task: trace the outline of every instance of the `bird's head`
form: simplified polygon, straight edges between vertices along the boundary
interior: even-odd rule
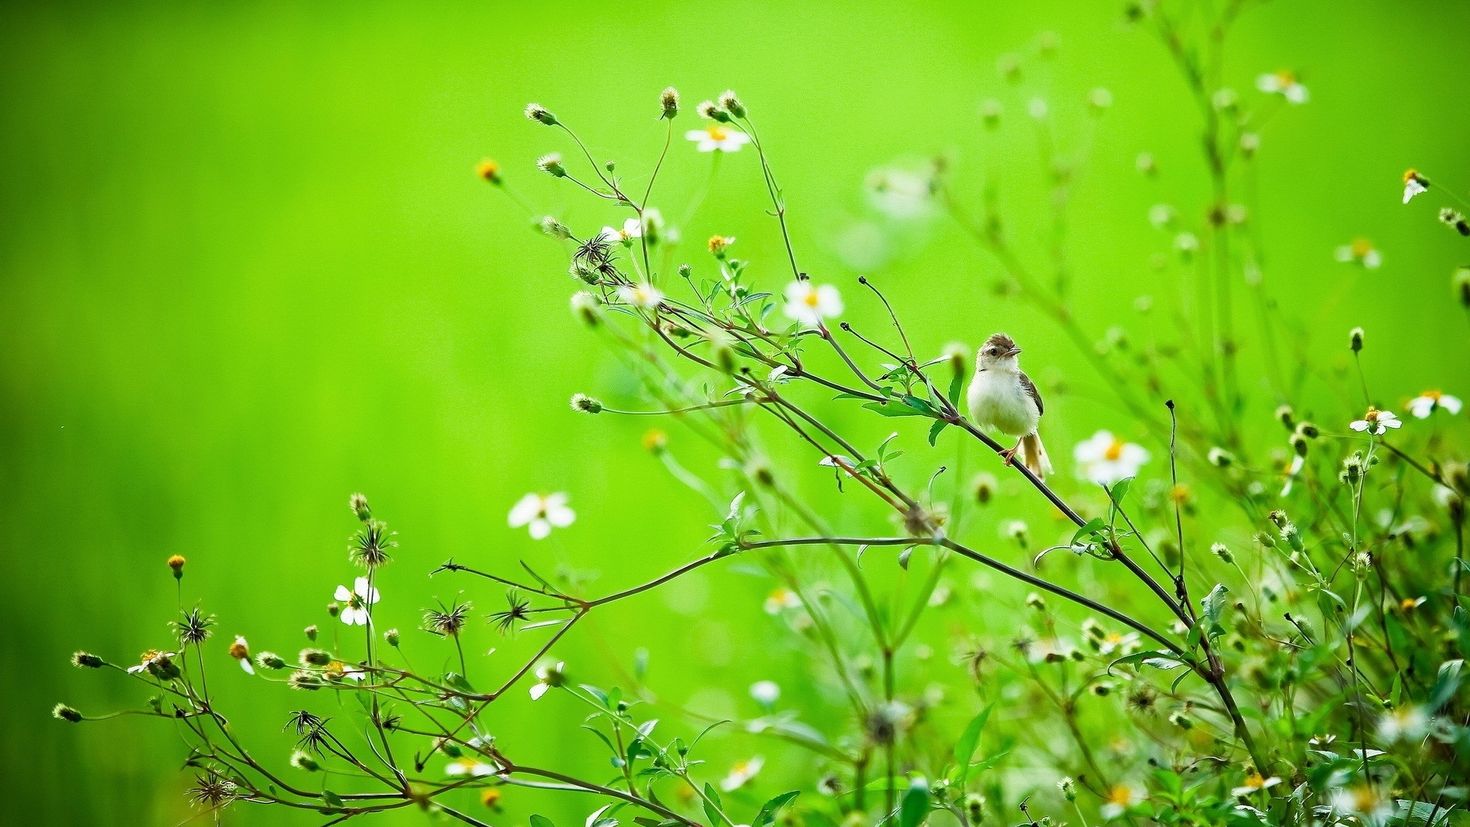
[[[1018,370],[1018,355],[1022,351],[1009,336],[1003,333],[996,333],[989,337],[981,347],[977,356],[977,367],[981,370]]]

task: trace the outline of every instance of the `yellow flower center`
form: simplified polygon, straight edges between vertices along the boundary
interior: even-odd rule
[[[1405,611],[1409,611],[1417,607],[1417,601],[1413,598],[1405,598],[1400,602],[1401,610]]]
[[[819,299],[817,292],[813,289],[804,296],[803,301],[807,306],[815,309],[818,305]]]
[[[1437,402],[1442,398],[1443,392],[1436,389],[1434,390],[1427,390],[1423,392],[1423,396]]]
[[[244,659],[249,656],[246,644],[236,642],[230,645],[229,650],[229,655],[236,659]]]
[[[1276,77],[1279,83],[1283,86],[1289,86],[1296,83],[1296,78],[1293,71],[1287,70],[1281,70],[1276,73]]]
[[[1351,793],[1354,811],[1361,813],[1370,813],[1377,809],[1378,804],[1378,800],[1376,795],[1370,787],[1362,786],[1353,789]]]
[[[1133,793],[1130,787],[1123,785],[1116,785],[1109,790],[1106,799],[1107,803],[1125,807],[1131,804],[1133,799]]]
[[[1260,789],[1264,786],[1265,780],[1259,773],[1253,773],[1246,777],[1244,786],[1254,789]]]
[[[1123,451],[1124,445],[1121,441],[1114,439],[1104,451],[1104,459],[1111,461],[1115,461],[1119,459]]]
[[[706,127],[706,130],[711,139],[718,142],[723,142],[728,136],[728,131],[723,127],[717,124],[711,124]]]
[[[1420,178],[1419,174],[1416,169],[1410,168],[1405,171],[1403,175],[1403,179],[1405,183]]]
[[[1190,491],[1187,485],[1180,484],[1172,487],[1169,495],[1171,500],[1177,503],[1184,503],[1188,501],[1190,496]]]
[[[1374,250],[1371,242],[1366,239],[1359,238],[1353,241],[1351,245],[1351,251],[1354,256],[1360,258],[1364,257]]]
[[[1379,417],[1379,411],[1375,408],[1370,407],[1364,417],[1365,421],[1372,423],[1376,423]]]
[[[493,808],[498,806],[502,795],[500,790],[494,788],[490,788],[482,791],[481,799],[484,806]]]

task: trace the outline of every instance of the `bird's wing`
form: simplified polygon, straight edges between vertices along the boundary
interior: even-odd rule
[[[1030,378],[1022,371],[1019,376],[1020,383],[1024,391],[1030,396],[1037,406],[1038,411],[1038,415],[1044,413],[1044,407],[1042,399],[1036,387]]]

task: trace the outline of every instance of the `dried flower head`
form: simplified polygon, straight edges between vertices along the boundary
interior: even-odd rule
[[[207,640],[211,633],[210,629],[215,623],[214,615],[205,615],[200,608],[196,607],[183,613],[179,619],[171,623],[182,645],[199,644]]]
[[[737,96],[733,90],[727,90],[719,96],[718,102],[720,107],[730,114],[733,118],[739,119],[743,119],[747,116],[747,111],[743,103]]]
[[[529,617],[529,602],[513,589],[506,593],[507,609],[492,613],[489,617],[501,634],[506,634],[514,631],[517,623],[526,621]]]
[[[58,703],[53,707],[52,714],[56,719],[74,723],[80,723],[83,719],[83,715],[76,709],[64,703]]]
[[[603,405],[599,400],[581,393],[577,393],[572,396],[570,402],[571,409],[575,412],[591,414],[599,414],[603,409]]]
[[[528,119],[550,126],[558,125],[558,120],[552,113],[543,106],[537,103],[529,103],[523,112]]]
[[[671,119],[677,116],[679,109],[679,95],[677,91],[674,87],[670,86],[665,88],[660,95],[660,101],[662,110],[661,119]]]
[[[188,792],[189,799],[197,806],[205,806],[215,810],[229,805],[237,796],[237,784],[214,772],[208,772],[196,777],[195,783]]]
[[[425,612],[424,621],[426,630],[438,635],[448,637],[455,637],[461,632],[467,620],[471,604],[456,601],[447,606],[441,603],[437,609],[431,609]]]
[[[77,651],[72,656],[71,663],[78,668],[99,668],[107,664],[102,659],[94,654],[83,651]]]
[[[349,548],[349,559],[361,566],[370,570],[385,564],[390,559],[389,550],[397,547],[396,532],[390,531],[386,523],[369,517],[361,528],[352,536]],[[339,596],[337,600],[349,600]]]

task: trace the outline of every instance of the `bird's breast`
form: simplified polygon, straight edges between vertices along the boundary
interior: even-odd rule
[[[972,419],[980,426],[994,428],[1012,436],[1022,436],[1035,432],[1039,419],[1039,413],[1034,401],[1021,385],[1017,374],[983,371],[977,373],[968,390],[967,399]]]

